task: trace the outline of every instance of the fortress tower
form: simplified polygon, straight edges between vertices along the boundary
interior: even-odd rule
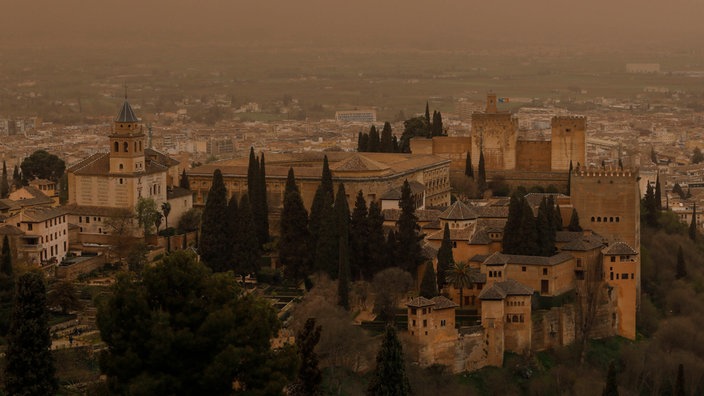
[[[552,171],[565,171],[569,169],[570,160],[576,167],[578,163],[585,166],[586,160],[586,149],[585,145],[586,137],[586,118],[581,116],[554,116],[551,121],[552,136],[551,139],[551,165]]]
[[[129,103],[125,100],[121,109],[117,117],[114,122],[113,133],[109,136],[110,140],[110,161],[109,172],[112,174],[132,174],[140,172],[145,172],[145,165],[144,144],[145,136],[137,118]]]
[[[500,170],[513,170],[516,166],[516,148],[518,133],[518,120],[511,113],[498,111],[496,94],[490,92],[487,96],[486,112],[482,113],[472,113],[472,122],[471,148],[472,158],[478,163],[481,150],[483,152],[487,169]]]

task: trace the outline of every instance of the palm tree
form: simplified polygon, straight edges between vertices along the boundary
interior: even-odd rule
[[[161,208],[165,221],[165,228],[168,229],[168,217],[170,213],[171,210],[171,206],[169,202],[164,202],[163,204],[162,202]]]
[[[446,274],[446,279],[454,288],[459,290],[460,308],[462,308],[463,304],[463,289],[468,287],[472,284],[471,269],[468,263],[462,262],[458,262],[456,263],[452,262],[449,269]]]

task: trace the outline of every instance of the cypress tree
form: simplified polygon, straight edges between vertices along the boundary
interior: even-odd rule
[[[452,243],[450,237],[449,225],[446,223],[444,228],[442,241],[437,256],[437,278],[438,290],[441,291],[446,283],[446,274],[449,269],[452,262],[454,262],[452,247]]]
[[[571,181],[573,170],[573,164],[571,159],[570,161],[568,175],[567,186],[567,190],[566,195],[571,195]]]
[[[474,174],[471,156],[471,152],[467,150],[466,158],[465,171],[465,175],[471,179],[474,179]]]
[[[425,116],[425,121],[427,126],[429,126],[431,125],[431,121],[429,109],[429,105],[428,101],[426,101]]]
[[[398,240],[398,249],[396,253],[396,265],[417,277],[417,268],[424,260],[420,243],[423,238],[419,233],[420,228],[417,223],[417,218],[415,214],[415,205],[409,182],[405,180],[401,190],[401,198],[399,202],[399,206],[401,211],[397,224],[397,228],[398,232],[396,236]]]
[[[367,133],[359,132],[358,141],[358,152],[368,152],[369,150],[369,136]]]
[[[250,201],[254,215],[255,224],[257,231],[257,236],[260,247],[269,242],[269,227],[268,210],[265,159],[264,152],[262,152],[260,158],[258,184],[258,201],[254,202]]]
[[[697,237],[697,227],[696,216],[697,218],[696,211],[696,202],[693,206],[691,223],[690,224],[688,233],[689,237],[692,241],[696,241]]]
[[[362,152],[366,150],[363,150],[363,138],[364,134],[360,131],[358,134],[357,150],[358,152]]]
[[[438,280],[435,273],[432,262],[427,262],[426,266],[420,286],[420,296],[430,299],[438,295]]]
[[[563,219],[562,217],[560,208],[558,204],[555,204],[554,214],[554,218],[553,223],[555,226],[556,231],[562,231],[563,229]]]
[[[555,229],[552,223],[553,215],[551,211],[549,210],[547,198],[543,197],[543,198],[539,207],[536,221],[537,245],[537,254],[541,256],[552,256],[556,250],[555,245]]]
[[[577,211],[573,208],[570,219],[570,222],[568,226],[568,231],[580,232],[582,231],[582,227],[580,225],[579,219]]]
[[[58,389],[53,358],[50,350],[51,344],[46,303],[46,289],[41,273],[35,272],[28,272],[18,278],[10,327],[8,335],[8,345],[6,353],[5,380],[5,392],[12,395],[54,395]]]
[[[478,167],[478,173],[477,186],[481,196],[487,188],[486,177],[485,161],[484,159],[483,150],[480,150],[480,155]]]
[[[319,358],[315,351],[315,348],[320,340],[321,326],[316,326],[316,320],[313,318],[308,318],[303,328],[296,336],[296,343],[300,364],[297,380],[292,389],[288,394],[294,396],[317,396],[321,394],[322,373],[319,367]]]
[[[393,151],[392,152],[397,153],[401,152],[400,151],[399,143],[397,138],[396,135],[393,135],[392,138]]]
[[[369,243],[368,211],[366,202],[362,191],[360,190],[356,196],[355,205],[351,215],[349,231],[350,233],[350,270],[353,277],[360,280],[364,278],[370,264],[369,251]]]
[[[183,169],[179,183],[179,187],[189,190],[190,190],[190,183],[185,169]]]
[[[653,164],[657,164],[657,155],[654,149],[655,148],[651,146],[651,152],[650,157],[651,155],[651,161]]]
[[[0,274],[10,277],[13,275],[13,271],[11,249],[9,241],[7,234],[3,239],[3,243],[2,250],[0,254]]]
[[[331,203],[334,202],[334,188],[333,183],[332,174],[330,170],[327,155],[324,156],[321,183],[324,191],[328,194]]]
[[[334,207],[335,215],[335,221],[337,228],[337,235],[344,235],[348,238],[350,219],[350,212],[345,189],[344,184],[340,183],[338,186],[338,190],[335,199]]]
[[[684,367],[682,363],[678,364],[678,369],[674,392],[673,391],[674,396],[685,396],[686,394],[685,388],[684,373]]]
[[[211,186],[208,194],[202,217],[200,243],[199,252],[203,261],[215,272],[221,272],[229,270],[229,255],[223,254],[223,252],[229,252],[229,247],[232,242],[228,237],[228,222],[222,220],[227,219],[227,192],[220,169],[215,169]]]
[[[3,159],[2,175],[0,179],[0,198],[7,198],[9,194],[9,188],[8,175],[6,165],[6,163]]]
[[[308,215],[303,203],[299,190],[295,182],[294,170],[290,168],[288,174],[285,190],[283,206],[280,223],[279,256],[279,261],[285,268],[286,275],[290,278],[296,280],[302,279],[308,275],[310,263],[310,254],[308,245],[310,238],[308,227]]]
[[[369,211],[367,219],[367,237],[366,235],[367,244],[368,260],[362,268],[363,275],[366,280],[371,280],[375,273],[386,267],[387,250],[386,239],[384,235],[383,225],[384,219],[381,210],[380,204],[376,201],[372,201],[369,206]],[[392,261],[388,263],[394,263]]]
[[[339,235],[339,253],[338,262],[339,266],[338,271],[338,305],[349,311],[350,307],[349,300],[349,292],[350,284],[349,286],[350,277],[349,254],[349,244],[347,235],[346,233]]]
[[[338,189],[334,205],[336,233],[338,237],[338,265],[339,286],[344,283],[346,304],[346,309],[350,308],[348,299],[350,274],[349,251],[349,234],[350,212],[345,189],[344,184],[340,182]],[[340,287],[338,287],[339,293],[343,293]]]
[[[659,177],[659,172],[656,177],[656,183],[654,191],[655,208],[659,211],[663,210],[662,209],[662,197],[660,184]]]
[[[399,245],[398,241],[396,237],[396,233],[391,229],[388,233],[385,246],[385,257],[383,267],[378,270],[382,270],[389,267],[397,266],[398,264],[397,252],[399,249]]]
[[[15,165],[13,173],[13,185],[15,189],[22,187],[22,176],[20,173],[18,165]]]
[[[527,200],[523,198],[522,207],[522,212],[520,228],[521,241],[520,242],[519,254],[526,255],[539,255],[541,254],[538,243],[537,224],[536,218],[533,216],[533,212]]]
[[[379,133],[374,125],[373,124],[370,128],[369,135],[368,148],[368,152],[379,152],[381,147],[380,148],[381,144],[380,137]]]
[[[523,203],[523,198],[517,193],[513,193],[510,199],[508,217],[504,229],[502,244],[502,251],[506,254],[519,254],[519,245],[521,238],[520,231]]]
[[[310,247],[316,248],[319,237],[323,213],[326,208],[332,204],[332,201],[321,183],[317,187],[311,207],[309,222],[310,240]],[[313,259],[315,259],[315,252],[313,252]]]
[[[686,264],[684,258],[683,251],[681,245],[678,248],[677,256],[676,271],[676,279],[681,279],[687,277],[687,273]]]
[[[247,191],[251,201],[255,202],[260,199],[259,195],[260,189],[258,185],[259,181],[259,163],[258,159],[255,155],[254,148],[250,146],[249,161],[248,165],[247,182]]]
[[[655,196],[653,188],[648,182],[646,193],[643,199],[646,218],[647,224],[652,227],[656,227],[658,223],[657,218],[657,205],[655,200]]]
[[[320,219],[319,228],[319,233],[315,247],[314,260],[314,269],[317,271],[323,271],[329,274],[332,279],[336,279],[338,273],[339,239],[338,230],[336,222],[336,214],[332,204],[329,201],[330,198],[325,193],[323,208]]]
[[[235,273],[244,276],[252,273],[256,274],[259,270],[260,252],[260,246],[257,237],[254,217],[249,200],[248,196],[245,192],[240,200],[239,209],[237,213],[237,220],[239,232],[235,236],[235,242],[232,257]]]
[[[230,198],[227,208],[227,216],[226,220],[227,224],[226,228],[227,236],[227,240],[230,242],[227,246],[227,251],[221,253],[231,258],[234,257],[235,251],[239,249],[238,242],[238,237],[240,233],[244,231],[244,228],[239,225],[238,201],[236,195],[233,194]]]
[[[406,396],[411,394],[410,385],[405,371],[402,347],[401,343],[397,337],[395,327],[391,325],[387,325],[382,344],[376,359],[376,366],[371,380],[368,386],[367,393],[368,396]]]
[[[616,377],[616,371],[615,367],[614,362],[611,362],[608,369],[606,383],[601,396],[617,396],[619,395],[617,382]]]
[[[380,152],[391,153],[393,152],[393,147],[392,130],[391,126],[389,122],[385,122],[381,133],[380,146]]]

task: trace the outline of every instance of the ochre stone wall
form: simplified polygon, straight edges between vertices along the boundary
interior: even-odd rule
[[[569,170],[570,160],[575,168],[578,163],[582,165],[586,165],[586,118],[579,116],[557,116],[552,118],[551,123],[552,133],[551,142],[552,171]]]
[[[516,151],[516,169],[524,171],[551,171],[551,141],[518,141]]]
[[[478,167],[480,155],[480,150],[483,148],[486,169],[514,170],[516,166],[516,148],[518,125],[518,120],[509,113],[497,113],[493,114],[477,113],[472,114],[472,160],[476,162]]]

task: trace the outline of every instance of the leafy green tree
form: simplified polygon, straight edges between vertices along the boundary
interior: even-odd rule
[[[152,234],[152,227],[157,223],[160,213],[157,208],[156,202],[151,198],[144,198],[140,197],[137,202],[135,209],[138,224],[143,230],[145,236]]]
[[[310,254],[309,247],[310,235],[308,229],[308,215],[303,203],[299,190],[296,184],[294,170],[290,168],[288,174],[285,190],[283,206],[280,223],[279,258],[281,264],[285,267],[285,271],[288,277],[295,280],[302,279],[309,274],[310,262]]]
[[[41,179],[45,179],[58,182],[66,169],[64,161],[57,156],[49,153],[44,150],[37,150],[28,157],[23,160],[20,166],[22,173],[23,180]]]
[[[370,128],[368,135],[369,135],[368,145],[367,150],[368,148],[368,152],[379,152],[381,147],[381,144],[380,137],[379,133],[374,125],[373,124]]]
[[[427,298],[432,298],[438,296],[438,282],[433,266],[433,262],[427,262],[426,266],[420,286],[420,296]]]
[[[680,279],[688,277],[687,276],[687,270],[683,252],[681,245],[678,248],[677,256],[676,269],[676,279]]]
[[[370,263],[369,252],[369,242],[368,211],[366,202],[362,191],[360,190],[357,194],[355,202],[355,206],[351,214],[349,230],[350,250],[350,270],[354,278],[360,279],[364,278],[364,271]]]
[[[52,306],[59,307],[62,314],[66,315],[71,310],[80,309],[82,305],[78,297],[77,291],[73,283],[69,281],[57,281],[51,285],[49,292],[47,294],[47,300],[49,305]]]
[[[367,236],[366,234],[368,259],[362,268],[362,272],[366,280],[370,280],[377,272],[386,267],[385,263],[394,263],[392,262],[386,262],[386,255],[387,251],[386,240],[384,233],[383,226],[384,219],[381,210],[380,204],[376,201],[372,201],[369,206],[369,212],[367,218]]]
[[[3,241],[2,250],[0,254],[0,274],[4,275],[8,277],[12,277],[13,273],[12,257],[10,244],[9,239],[7,235],[4,235]]]
[[[463,307],[464,298],[463,297],[463,292],[465,288],[469,288],[472,284],[471,268],[468,263],[462,262],[452,263],[452,264],[449,270],[446,275],[448,284],[449,282],[453,287],[459,291],[460,307]]]
[[[202,218],[202,214],[200,210],[196,208],[191,208],[184,213],[179,220],[178,229],[182,232],[190,232],[198,230],[201,224]]]
[[[2,175],[0,179],[0,199],[3,199],[8,197],[10,188],[9,187],[8,175],[6,165],[6,163],[3,159]]]
[[[168,221],[168,217],[171,211],[171,204],[168,202],[163,202],[161,206],[161,212],[163,215],[165,222],[165,227],[167,231],[169,228]],[[167,238],[167,247],[166,251],[169,252],[170,250],[170,238]]]
[[[18,277],[10,328],[7,338],[7,346],[5,361],[5,393],[12,395],[54,395],[59,387],[56,379],[54,362],[50,349],[51,345],[46,304],[46,290],[42,274],[38,272],[28,272]]]
[[[700,148],[696,147],[693,151],[693,156],[692,154],[691,160],[692,164],[697,164],[704,161],[704,155],[701,150]]]
[[[465,171],[465,175],[471,179],[474,179],[474,173],[471,156],[471,152],[467,150],[466,156]]]
[[[227,215],[227,192],[220,169],[216,169],[213,174],[213,178],[206,202],[202,217],[199,252],[204,262],[215,272],[222,272],[230,269],[230,255],[226,253],[231,251],[229,247],[232,242],[229,237]]]
[[[320,387],[322,382],[322,373],[319,367],[319,358],[315,351],[316,346],[319,342],[322,328],[316,325],[316,318],[308,318],[302,330],[296,336],[296,343],[300,364],[297,379],[289,388],[289,396],[318,396],[322,394]]]
[[[102,352],[100,360],[102,372],[107,375],[109,389],[119,394],[190,394],[231,395],[234,385],[252,395],[281,395],[286,384],[295,376],[297,360],[293,347],[272,350],[271,339],[276,336],[280,325],[273,309],[268,303],[242,291],[231,272],[212,274],[207,267],[196,261],[194,256],[183,250],[167,255],[162,264],[144,269],[142,282],[121,275],[114,286],[112,295],[98,305],[97,325],[107,349]]]
[[[367,396],[406,396],[411,394],[411,388],[405,371],[402,346],[396,334],[395,326],[387,325],[382,344],[376,359],[376,366],[367,389]]]
[[[618,396],[619,394],[618,389],[616,368],[614,362],[611,362],[609,365],[607,374],[606,383],[602,392],[602,396]]]
[[[400,152],[406,153],[410,153],[410,139],[417,137],[430,137],[429,121],[427,121],[425,117],[421,116],[419,117],[415,117],[404,121],[404,130],[400,140]]]
[[[190,183],[185,169],[183,169],[179,183],[179,187],[189,190],[190,190]]]
[[[401,190],[401,197],[399,202],[399,206],[401,211],[397,224],[397,232],[398,248],[396,254],[397,266],[406,270],[417,277],[417,267],[425,260],[420,243],[424,237],[418,233],[420,229],[417,223],[417,217],[415,214],[415,203],[413,198],[408,180],[405,180]]]
[[[697,218],[696,211],[696,202],[693,206],[692,213],[692,217],[689,228],[688,233],[689,237],[692,241],[696,241],[697,237],[697,225],[696,216]]]
[[[242,197],[239,204],[236,216],[236,231],[233,239],[232,258],[233,268],[235,273],[243,277],[249,274],[258,273],[259,269],[259,263],[261,256],[259,241],[256,234],[255,222],[248,196],[245,192]]]
[[[437,256],[437,280],[438,290],[441,291],[445,285],[447,272],[450,268],[451,263],[454,262],[452,246],[452,242],[450,238],[450,232],[448,223],[446,223],[443,232],[443,238]]]
[[[577,211],[573,208],[571,215],[570,220],[568,227],[568,231],[574,231],[578,232],[582,231],[582,227],[580,225],[579,219]]]
[[[390,122],[385,122],[381,133],[380,144],[380,152],[390,153],[394,152],[393,142],[392,129]]]
[[[477,185],[480,195],[483,195],[484,191],[486,191],[487,187],[485,163],[484,157],[483,150],[480,150],[480,155],[478,167]]]

